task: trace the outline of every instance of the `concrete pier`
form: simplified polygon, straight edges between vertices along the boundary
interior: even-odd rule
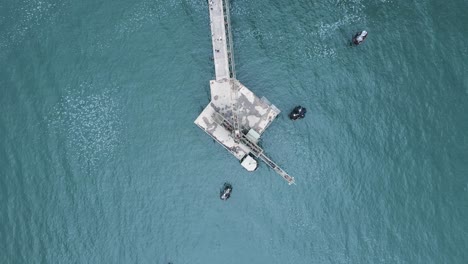
[[[265,98],[259,98],[240,82],[236,78],[229,8],[228,0],[208,0],[209,7],[213,55],[215,70],[215,79],[210,81],[211,101],[194,122],[197,125],[239,160],[244,161],[247,157],[251,161],[262,160],[290,184],[294,184],[294,179],[270,159],[266,156],[262,148],[257,144],[260,136],[281,111],[273,105]],[[251,166],[245,166],[242,161],[243,168],[250,170]]]

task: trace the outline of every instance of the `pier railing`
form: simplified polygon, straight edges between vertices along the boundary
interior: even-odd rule
[[[228,60],[230,75],[231,78],[236,79],[235,64],[234,57],[233,40],[231,28],[230,12],[229,5],[229,1],[227,0],[222,0],[224,17],[226,36],[227,40]]]
[[[269,158],[265,155],[263,149],[255,143],[249,140],[243,132],[240,139],[241,143],[242,143],[251,149],[251,153],[262,160],[270,167],[288,182],[290,185],[295,183],[294,177],[291,176],[285,172],[285,171]],[[234,128],[221,114],[215,112],[213,116],[213,120],[218,124],[222,126],[231,133]]]

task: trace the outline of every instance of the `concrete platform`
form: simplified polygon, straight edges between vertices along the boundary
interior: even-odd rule
[[[261,135],[281,111],[265,99],[260,99],[251,91],[237,80],[228,80],[224,79],[218,81],[214,80],[210,81],[211,98],[211,102],[216,111],[223,115],[226,119],[232,119],[232,102],[234,101],[237,105],[237,114],[241,130],[248,131],[249,129],[253,129]],[[237,89],[237,98],[231,98],[232,94],[230,89]]]
[[[247,133],[250,129],[254,129],[260,136],[272,122],[280,112],[275,106],[270,104],[264,99],[260,99],[246,87],[236,80],[228,79],[218,81],[214,80],[210,81],[211,95],[211,101],[194,122],[196,124],[233,154],[239,160],[252,151],[250,148],[240,142],[236,143],[230,131],[219,125],[215,119],[216,113],[218,113],[228,120],[232,119],[232,100],[236,101],[238,105],[238,116],[241,130]],[[231,86],[238,90],[238,99],[231,99]]]
[[[239,160],[251,152],[250,148],[244,144],[236,142],[233,137],[232,133],[216,122],[215,117],[217,112],[213,104],[211,103],[207,105],[207,106],[197,118],[194,123],[197,125]]]
[[[250,166],[244,166],[247,170],[254,171],[256,159],[260,159],[279,174],[290,184],[294,184],[294,179],[266,156],[262,149],[257,143],[258,139],[278,115],[281,111],[262,97],[261,99],[236,79],[232,42],[232,36],[230,28],[229,6],[226,0],[209,0],[210,22],[213,51],[213,57],[215,69],[215,79],[210,81],[211,101],[194,122],[198,126],[238,159],[241,160],[248,155],[252,157]]]

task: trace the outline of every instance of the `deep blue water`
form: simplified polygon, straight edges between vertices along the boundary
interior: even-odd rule
[[[263,163],[253,175],[244,171],[233,157],[192,123],[209,100],[209,81],[214,76],[207,2],[191,0],[181,1],[168,0],[105,1],[1,0],[0,9],[0,263],[223,263],[227,264],[250,263],[466,263],[468,255],[468,21],[466,0],[446,2],[434,0],[410,1],[328,1],[232,0],[231,12],[238,79],[259,96],[265,96],[283,112],[264,134],[262,145],[267,153],[297,180],[297,186],[289,186]],[[298,103],[308,108],[307,118],[297,122],[288,121],[287,114]],[[362,28],[370,32],[366,42],[355,49],[348,45],[351,35]],[[226,202],[219,201],[218,190],[226,180],[234,185],[232,198]]]

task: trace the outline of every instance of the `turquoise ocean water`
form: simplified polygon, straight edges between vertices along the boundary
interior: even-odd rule
[[[207,1],[189,0],[84,1],[25,0],[0,0],[0,263],[219,263],[232,264],[255,263],[281,264],[338,263],[468,263],[468,1],[336,0],[332,1],[232,0],[231,11],[238,79],[259,96],[264,96],[283,111],[264,135],[262,144],[266,152],[296,179],[297,186],[290,186],[263,163],[253,175],[244,171],[233,157],[192,123],[209,100],[209,80],[214,77]],[[298,103],[308,108],[307,118],[297,122],[288,121],[287,114]],[[370,32],[366,42],[356,49],[348,46],[351,35],[362,28]],[[232,198],[224,203],[218,197],[219,189],[226,180],[234,185]]]

